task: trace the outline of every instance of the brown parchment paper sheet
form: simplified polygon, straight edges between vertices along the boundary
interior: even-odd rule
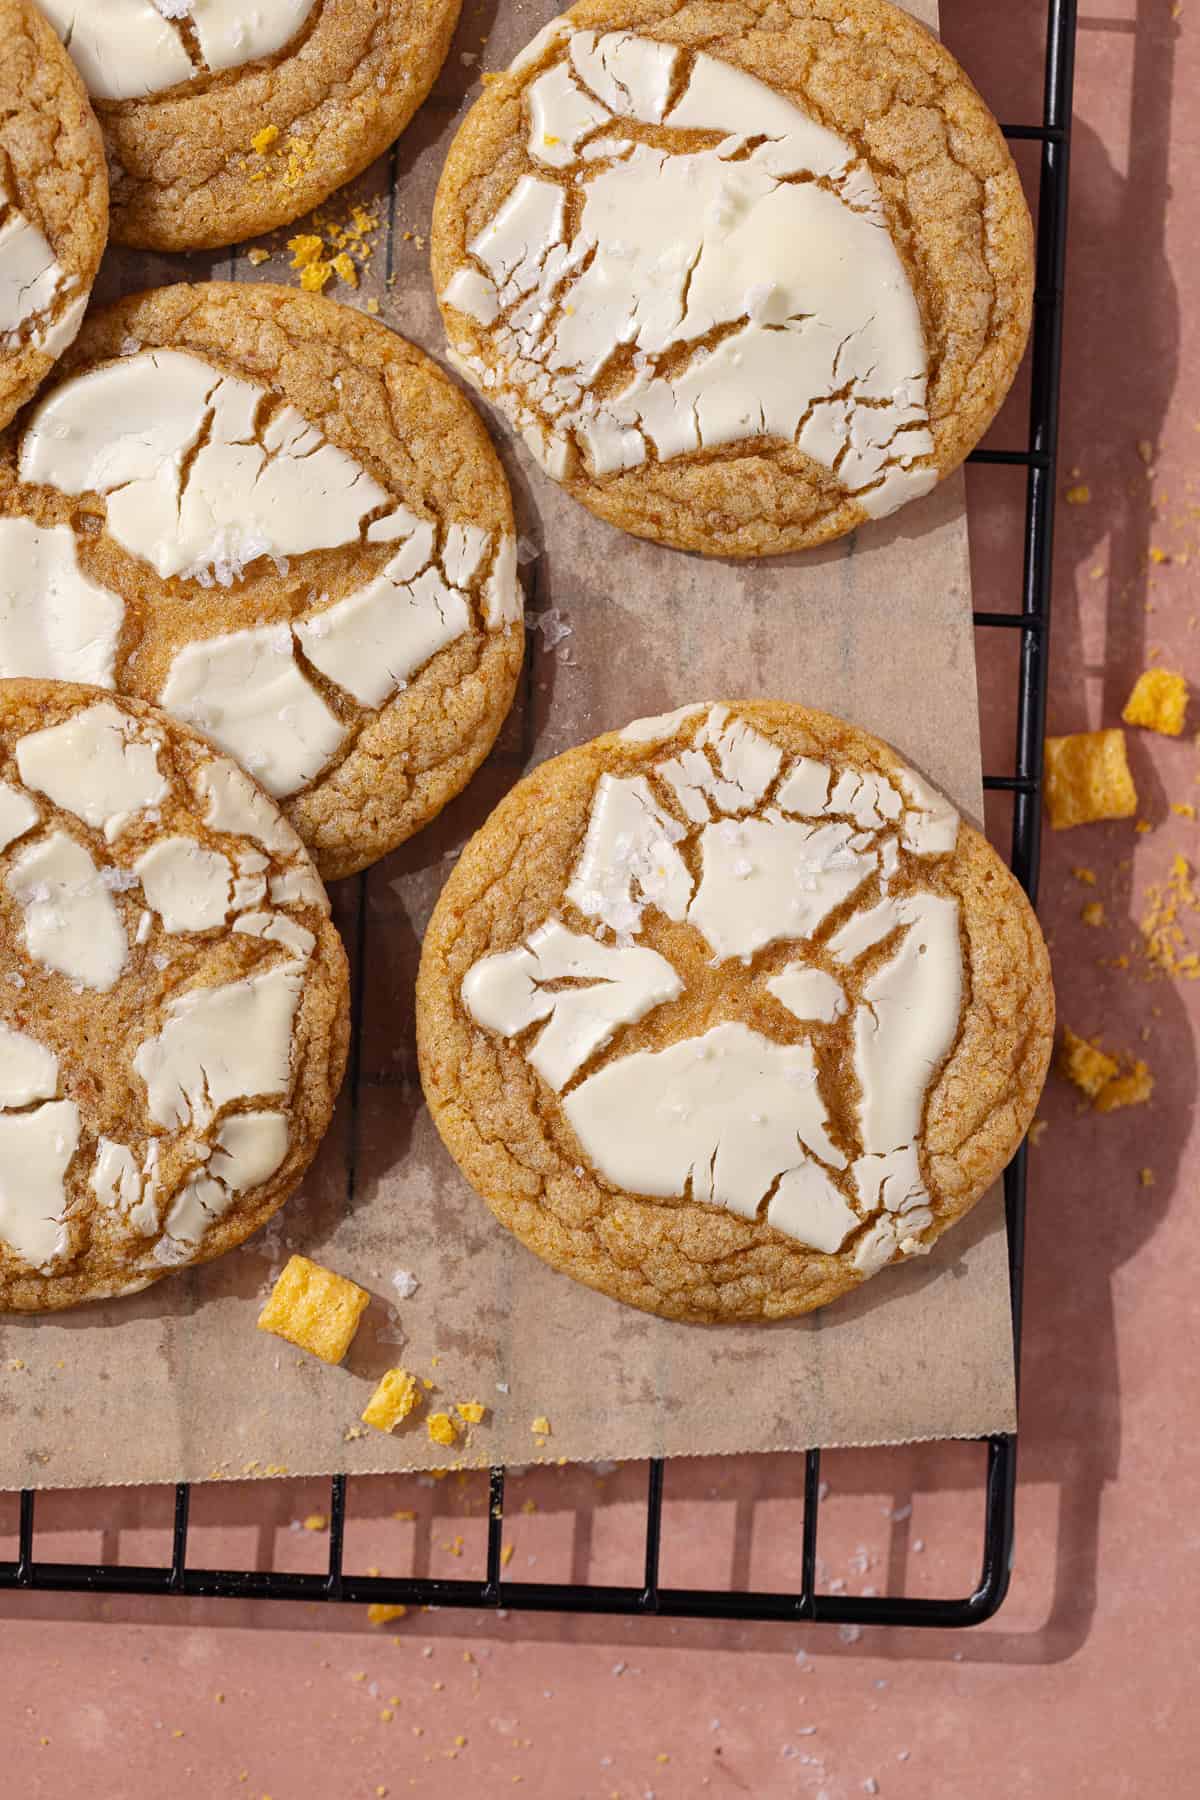
[[[493,419],[512,482],[522,536],[541,553],[525,569],[534,610],[559,609],[572,634],[553,647],[535,631],[528,673],[496,752],[464,795],[436,823],[358,882],[334,889],[335,909],[364,988],[357,1074],[305,1186],[264,1234],[227,1258],[118,1303],[0,1325],[0,1486],[84,1486],[274,1473],[374,1472],[446,1465],[727,1453],[977,1435],[1013,1428],[1015,1409],[1004,1221],[997,1190],[925,1260],[885,1272],[848,1298],[801,1321],[739,1328],[689,1328],[629,1310],[547,1269],[496,1224],[444,1152],[421,1101],[413,1039],[413,987],[423,926],[460,846],[525,769],[596,732],[696,699],[780,696],[836,711],[896,743],[978,823],[983,807],[966,529],[961,477],[887,521],[821,553],[754,566],[709,562],[640,543],[595,520],[538,473]],[[443,342],[425,254],[433,192],[447,146],[482,68],[500,68],[559,8],[542,0],[470,9],[436,91],[392,153],[354,186],[353,197],[378,201],[387,227],[358,294],[334,290],[356,305],[374,295],[383,319],[439,356]],[[332,1369],[253,1328],[267,1282],[294,1249],[353,1277],[376,1296],[344,1366]],[[429,1443],[422,1418],[389,1438],[357,1424],[375,1379],[397,1361],[436,1381],[429,1408],[479,1398],[489,1415],[450,1453]],[[256,276],[242,254],[171,258],[111,251],[102,279],[103,297],[173,280]],[[418,1275],[419,1291],[397,1307],[390,1277],[400,1267]],[[283,231],[260,275],[283,280]],[[539,1414],[552,1422],[547,1447],[536,1451],[529,1424]],[[931,0],[912,9],[932,23]]]

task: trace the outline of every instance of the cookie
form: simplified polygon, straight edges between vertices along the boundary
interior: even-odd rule
[[[108,226],[108,190],[102,136],[71,60],[36,7],[25,0],[0,0],[0,289],[0,429],[29,398],[79,331],[106,241]]]
[[[886,745],[838,719],[792,704],[694,705],[598,739],[544,764],[512,790],[459,858],[426,933],[416,995],[420,1066],[429,1109],[452,1156],[504,1226],[548,1263],[616,1299],[672,1319],[709,1323],[779,1319],[822,1307],[890,1263],[920,1256],[981,1197],[1011,1157],[1033,1115],[1051,1052],[1054,1006],[1046,948],[1026,898],[988,843]]]
[[[455,364],[510,420],[546,471],[601,517],[634,534],[707,555],[756,556],[815,547],[922,496],[962,461],[995,416],[1021,360],[1030,321],[1034,268],[1029,210],[999,127],[953,58],[909,14],[878,0],[583,0],[541,32],[473,107],[452,146],[439,184],[431,243],[434,279]]]
[[[114,240],[136,247],[167,250],[222,246],[294,220],[360,172],[400,134],[427,95],[448,52],[462,0],[256,0],[251,8],[216,0],[43,0],[43,10],[72,53],[101,121],[111,166]]]
[[[461,789],[490,748],[512,699],[523,656],[523,615],[511,502],[505,478],[482,424],[455,386],[422,353],[382,325],[324,299],[269,285],[199,284],[148,292],[93,315],[48,389],[0,440],[0,675],[85,680],[161,704],[239,759],[280,804],[328,879],[353,873],[409,837]]]
[[[0,1310],[39,1311],[135,1292],[177,1267],[212,1260],[254,1232],[295,1190],[328,1124],[347,1057],[348,965],[322,887],[303,846],[271,802],[237,766],[156,708],[81,685],[10,680],[0,690]]]

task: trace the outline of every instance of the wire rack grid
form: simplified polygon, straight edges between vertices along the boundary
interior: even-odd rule
[[[0,1562],[0,1589],[420,1605],[479,1609],[894,1626],[963,1627],[980,1623],[995,1614],[1007,1593],[1012,1565],[1017,1438],[1002,1434],[987,1440],[981,1570],[975,1589],[963,1596],[855,1595],[818,1591],[817,1557],[822,1491],[820,1450],[795,1458],[802,1471],[802,1570],[799,1590],[784,1592],[672,1587],[660,1583],[664,1466],[659,1460],[648,1463],[643,1580],[636,1586],[506,1580],[501,1557],[505,1509],[505,1471],[491,1470],[485,1570],[479,1578],[446,1579],[347,1573],[342,1569],[349,1484],[344,1474],[330,1477],[328,1566],[321,1574],[268,1569],[226,1570],[188,1565],[190,1487],[182,1483],[175,1489],[171,1560],[160,1565],[60,1562],[39,1559],[35,1552],[36,1494],[26,1490],[20,1497],[17,1558]],[[1040,146],[1030,417],[1025,449],[978,449],[969,458],[974,464],[1017,465],[1027,471],[1020,608],[1010,612],[974,612],[975,627],[1020,635],[1014,773],[985,775],[984,787],[1014,797],[1010,865],[1032,900],[1037,894],[1059,406],[1071,116],[1077,0],[1047,0],[1042,122],[1004,126],[1009,141],[1029,140]],[[1020,1358],[1027,1150],[1023,1145],[1004,1175],[1014,1343]]]

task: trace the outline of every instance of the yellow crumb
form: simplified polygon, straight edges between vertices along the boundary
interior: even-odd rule
[[[1116,1060],[1073,1032],[1069,1027],[1065,1027],[1057,1059],[1058,1070],[1088,1097],[1094,1099],[1109,1082],[1118,1076],[1119,1066]]]
[[[367,299],[366,304],[366,311],[372,315],[377,315],[380,311],[378,298],[372,296]]]
[[[390,1708],[382,1708],[379,1713],[379,1718],[381,1722],[391,1722],[394,1717],[394,1711]]]
[[[1140,1185],[1144,1188],[1154,1187],[1155,1183],[1155,1177],[1153,1169],[1149,1167],[1143,1167],[1139,1172],[1139,1179]]]
[[[417,1517],[417,1512],[413,1509],[399,1509],[392,1512],[392,1518],[402,1521],[414,1521]]]
[[[428,1391],[432,1391],[435,1385],[431,1378],[422,1378],[422,1386]]]
[[[302,1522],[304,1529],[311,1532],[318,1532],[326,1530],[329,1524],[328,1516],[322,1513],[316,1512],[306,1516]]]
[[[264,248],[257,246],[253,246],[247,250],[247,259],[253,267],[258,267],[269,260],[270,252]]]
[[[268,124],[252,136],[250,141],[253,151],[260,155],[264,155],[273,147],[280,137],[280,128],[273,124]]]
[[[1088,927],[1099,928],[1105,923],[1105,915],[1103,903],[1099,901],[1093,901],[1084,905],[1080,914],[1082,922]]]
[[[467,1424],[477,1424],[482,1422],[487,1410],[483,1403],[476,1401],[456,1403],[455,1409]]]
[[[306,292],[321,292],[333,275],[332,265],[326,262],[317,262],[302,268],[299,285]]]
[[[557,146],[561,141],[560,136],[549,134],[543,134],[543,143],[548,146]]]
[[[550,1435],[551,1429],[549,1421],[543,1414],[533,1419],[530,1425],[530,1432],[546,1436]]]
[[[669,1753],[661,1752],[656,1755],[656,1762],[660,1764],[667,1764],[670,1760]]]
[[[1130,1106],[1148,1102],[1153,1094],[1154,1079],[1145,1062],[1136,1059],[1129,1070],[1106,1084],[1093,1103],[1096,1110],[1104,1113]]]
[[[1065,498],[1068,504],[1075,505],[1089,504],[1091,497],[1090,487],[1085,483],[1077,483],[1067,488]]]
[[[427,1420],[427,1428],[429,1437],[433,1442],[445,1447],[453,1446],[458,1434],[458,1428],[448,1414],[444,1412],[431,1413]]]
[[[503,1545],[500,1554],[500,1562],[503,1567],[507,1567],[511,1561],[515,1552],[515,1548],[513,1544],[509,1543]]]
[[[1127,724],[1145,727],[1165,735],[1178,736],[1183,732],[1189,695],[1187,680],[1182,673],[1156,667],[1144,671],[1138,678],[1122,713],[1122,718]]]
[[[331,265],[340,279],[352,288],[358,288],[358,270],[352,258],[344,251],[340,251],[331,258]]]
[[[396,1619],[405,1617],[408,1609],[404,1604],[391,1605],[383,1603],[371,1603],[367,1609],[368,1623],[373,1626],[382,1626]]]
[[[1034,1149],[1038,1148],[1048,1128],[1048,1120],[1036,1119],[1030,1125],[1028,1135],[1030,1146]]]
[[[1050,825],[1055,829],[1067,829],[1091,821],[1131,817],[1137,810],[1137,794],[1126,756],[1124,731],[1116,729],[1046,738],[1045,743],[1045,795]]]
[[[313,265],[323,260],[324,244],[320,236],[311,234],[299,234],[288,240],[287,247],[293,254],[290,265],[292,269],[299,270]]]
[[[413,1376],[402,1368],[392,1368],[384,1373],[361,1416],[363,1422],[381,1431],[389,1431],[406,1418],[422,1403],[422,1397]]]
[[[369,1293],[351,1281],[299,1255],[292,1255],[276,1282],[258,1320],[257,1328],[274,1334],[330,1364],[340,1363],[348,1350],[370,1298]]]
[[[1097,879],[1095,872],[1090,868],[1083,866],[1076,866],[1072,871],[1074,878],[1084,885],[1095,887]]]
[[[1173,802],[1170,810],[1177,815],[1192,819],[1197,817],[1195,805],[1189,802]]]
[[[1144,819],[1138,819],[1135,823],[1134,830],[1139,835],[1144,835],[1150,833],[1153,829],[1151,822]]]

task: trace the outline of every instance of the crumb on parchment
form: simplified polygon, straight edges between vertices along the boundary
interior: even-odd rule
[[[412,1375],[402,1368],[393,1368],[385,1372],[361,1416],[363,1422],[387,1433],[410,1415],[421,1403],[423,1398]]]
[[[427,1422],[427,1429],[429,1437],[433,1442],[444,1447],[452,1446],[458,1437],[458,1428],[447,1412],[436,1412],[429,1415]]]
[[[1117,1058],[1065,1027],[1056,1062],[1059,1073],[1074,1084],[1090,1101],[1096,1111],[1104,1113],[1148,1101],[1153,1093],[1154,1080],[1147,1064],[1139,1059],[1130,1059],[1124,1068]]]

